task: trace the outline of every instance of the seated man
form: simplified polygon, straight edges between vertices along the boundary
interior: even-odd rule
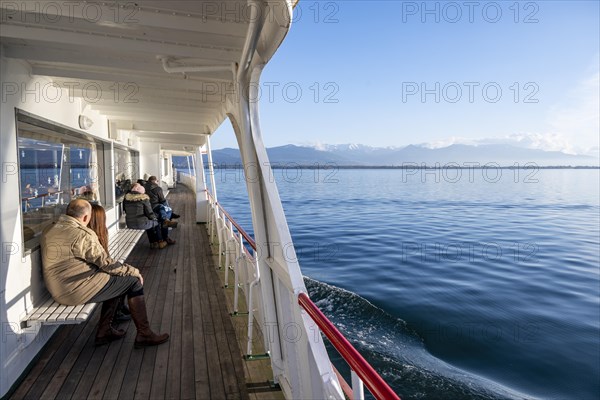
[[[103,302],[96,338],[96,344],[101,345],[121,338],[125,335],[125,331],[112,329],[111,323],[120,298],[125,293],[128,297],[128,305],[137,330],[135,347],[152,346],[167,342],[169,334],[156,334],[150,329],[143,292],[143,279],[138,269],[111,259],[100,243],[94,231],[88,228],[92,212],[91,203],[82,199],[75,199],[68,204],[66,215],[61,216],[57,222],[46,229],[41,238],[43,276],[48,290],[56,302],[67,305]]]
[[[150,176],[145,187],[147,196],[149,196],[151,205],[154,211],[160,220],[164,221],[164,225],[170,227],[176,227],[178,223],[170,221],[172,219],[176,219],[181,216],[172,211],[165,197],[162,189],[158,182],[157,176]]]

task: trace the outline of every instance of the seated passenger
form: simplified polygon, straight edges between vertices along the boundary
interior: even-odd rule
[[[88,227],[95,233],[100,243],[106,252],[110,255],[108,246],[109,242],[108,230],[106,224],[106,214],[104,208],[97,204],[92,204],[92,213]],[[124,322],[131,320],[129,309],[125,304],[126,296],[124,295],[119,298],[119,302],[113,319],[113,328],[115,323]]]
[[[150,203],[148,195],[145,192],[145,188],[137,183],[132,186],[131,191],[125,195],[123,205],[126,216],[126,224],[128,228],[135,229],[145,229],[152,248],[157,249],[161,249],[167,246],[167,244],[173,244],[176,242],[168,238],[168,227],[162,227],[152,209]]]
[[[177,222],[170,221],[172,219],[176,219],[181,216],[175,213],[174,213],[169,205],[167,200],[164,195],[163,191],[159,184],[156,176],[150,176],[147,181],[146,187],[146,193],[148,194],[152,208],[160,220],[165,222],[162,223],[168,227],[177,227]]]
[[[96,338],[96,345],[106,344],[111,341],[123,338],[125,332],[113,329],[111,323],[120,297],[127,294],[129,308],[137,330],[135,341],[136,348],[161,344],[168,340],[169,334],[156,334],[151,330],[147,315],[143,287],[143,278],[138,269],[114,260],[109,256],[100,243],[97,236],[88,226],[93,211],[90,202],[80,199],[75,199],[68,204],[67,215],[62,215],[55,224],[47,228],[41,236],[42,264],[43,274],[46,287],[56,302],[67,305],[76,305],[103,302]]]
[[[98,202],[98,197],[96,192],[91,186],[87,185],[80,187],[79,190],[79,194],[78,198],[87,200],[91,202]]]

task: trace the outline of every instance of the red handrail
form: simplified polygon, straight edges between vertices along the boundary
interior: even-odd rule
[[[298,296],[298,303],[309,315],[344,359],[356,373],[374,396],[378,399],[400,399],[396,394],[389,386],[353,346],[312,301],[306,293],[300,293]]]

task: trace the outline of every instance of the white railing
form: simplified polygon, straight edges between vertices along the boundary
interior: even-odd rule
[[[244,240],[252,249],[256,248],[254,241],[231,217],[228,213],[217,204],[209,194],[208,211],[208,230],[211,243],[218,247],[218,266],[224,270],[225,287],[228,287],[230,270],[234,275],[234,288],[233,315],[240,315],[239,304],[240,288],[245,288],[241,291],[245,297],[247,307],[248,325],[246,352],[245,358],[251,358],[257,355],[253,353],[254,329],[254,319],[262,321],[260,302],[260,272],[258,265],[257,253],[253,250],[253,256],[244,244]]]
[[[261,314],[260,299],[260,273],[255,242],[235,220],[215,201],[208,191],[208,211],[209,219],[208,230],[211,244],[218,246],[218,267],[224,269],[225,287],[228,287],[230,269],[234,274],[234,296],[233,315],[241,315],[238,308],[240,287],[244,286],[243,292],[246,296],[248,321],[246,354],[244,358],[249,359],[258,356],[253,353],[254,318],[263,327],[265,320]],[[347,398],[359,400],[364,399],[364,383],[372,394],[378,399],[400,399],[397,395],[310,299],[306,293],[302,292],[298,294],[298,304],[310,317],[316,324],[321,332],[325,335],[351,368],[351,388],[344,380],[337,370],[333,367],[343,391]],[[247,249],[244,240],[253,251],[253,256]],[[337,385],[330,380],[323,384]],[[333,389],[330,393],[337,392]]]
[[[195,192],[196,192],[196,176],[182,171],[177,171],[177,182],[179,182],[185,185],[191,189]]]

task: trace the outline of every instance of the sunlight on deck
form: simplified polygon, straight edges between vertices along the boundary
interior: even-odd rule
[[[151,250],[144,235],[126,261],[140,268],[145,278],[145,289],[149,316],[153,330],[171,333],[170,342],[159,346],[137,350],[133,348],[135,329],[132,321],[121,325],[127,332],[125,339],[100,347],[93,346],[98,315],[97,311],[85,324],[60,327],[41,353],[12,396],[13,399],[65,398],[114,399],[210,399],[283,398],[282,393],[269,387],[267,380],[272,379],[269,361],[243,361],[238,340],[245,341],[246,319],[238,317],[230,317],[228,300],[230,289],[223,290],[222,275],[217,268],[209,246],[205,225],[195,224],[195,195],[182,185],[171,191],[169,198],[175,210],[182,215],[179,226],[170,233],[178,243],[163,250]]]

